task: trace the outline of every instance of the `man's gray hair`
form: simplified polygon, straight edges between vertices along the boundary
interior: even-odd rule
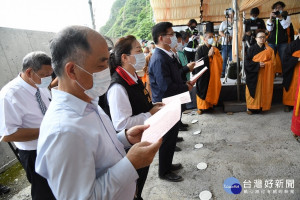
[[[24,72],[29,68],[31,68],[36,72],[42,68],[42,65],[51,65],[51,58],[44,52],[40,51],[36,51],[34,52],[28,53],[23,59],[23,63],[22,72]]]
[[[71,26],[66,28],[61,31],[52,39],[50,43],[50,47],[52,58],[52,66],[56,75],[60,78],[64,72],[64,68],[65,64],[71,61],[77,64],[81,65],[85,64],[83,62],[88,54],[91,53],[91,48],[88,42],[87,37],[88,32],[93,30],[83,26]]]

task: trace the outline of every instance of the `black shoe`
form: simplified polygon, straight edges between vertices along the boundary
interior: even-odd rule
[[[221,78],[225,78],[225,74],[224,76],[222,73]]]
[[[180,149],[177,145],[175,148],[175,152],[177,152],[181,151],[181,147]]]
[[[172,172],[169,172],[164,175],[162,176],[159,176],[160,179],[162,179],[172,182],[178,182],[183,181],[183,178],[180,176]]]
[[[186,131],[189,130],[185,127],[179,127],[179,131]]]
[[[285,106],[284,111],[285,112],[289,112],[293,110],[293,106]]]
[[[5,194],[9,192],[10,192],[10,188],[6,186],[0,184],[0,196],[1,194]]]
[[[177,137],[177,138],[176,142],[180,142],[184,141],[183,137]]]
[[[180,121],[180,127],[186,127],[186,128],[190,125],[186,124],[185,124]]]
[[[171,171],[176,171],[183,168],[182,164],[180,163],[176,164],[172,164],[171,166],[171,170],[170,168]]]

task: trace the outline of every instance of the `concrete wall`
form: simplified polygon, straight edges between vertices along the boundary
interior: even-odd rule
[[[50,55],[49,42],[55,33],[47,32],[36,31],[6,28],[0,27],[0,70],[1,68],[0,77],[0,89],[7,83],[14,78],[15,78],[22,68],[22,60],[25,55],[30,52],[35,51],[43,51]],[[0,172],[6,169],[9,165],[15,158],[14,154],[12,152],[9,147],[7,143],[0,143]]]

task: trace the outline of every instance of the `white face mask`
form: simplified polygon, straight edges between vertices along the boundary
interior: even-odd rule
[[[183,51],[183,46],[181,42],[179,43],[177,43],[176,51]]]
[[[170,48],[175,48],[177,44],[177,39],[175,35],[171,36],[173,37],[169,37],[171,41],[171,44],[165,43],[163,44],[166,44],[170,46]]]
[[[173,36],[169,39],[171,39],[171,44],[168,45],[172,48],[174,48],[177,44],[177,40],[176,36]]]
[[[96,99],[98,97],[104,95],[107,90],[109,86],[111,81],[111,77],[109,68],[107,68],[104,70],[92,74],[87,71],[83,68],[76,64],[75,65],[93,77],[93,84],[92,88],[88,89],[85,89],[76,79],[76,83],[84,90],[84,93],[92,99]]]
[[[138,53],[140,54],[131,55],[129,56],[134,56],[136,61],[137,62],[133,65],[132,63],[128,63],[131,64],[136,70],[137,71],[142,70],[146,63],[145,56],[143,53]]]
[[[213,38],[209,38],[208,40],[208,44],[211,45],[212,45],[214,41]]]
[[[256,20],[258,18],[256,17],[251,16],[250,19],[252,20]]]
[[[45,77],[41,78],[40,78],[38,74],[37,74],[33,71],[41,80],[41,84],[37,84],[31,79],[36,86],[40,88],[45,88],[49,86],[52,81],[52,77],[50,76]]]

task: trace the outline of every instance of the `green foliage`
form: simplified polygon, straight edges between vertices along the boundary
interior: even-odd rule
[[[111,14],[110,18],[106,24],[106,25],[100,28],[100,33],[113,38],[117,38],[131,34],[135,36],[139,39],[151,39],[151,29],[154,24],[153,19],[152,21],[153,16],[153,12],[149,0],[116,0],[111,10]],[[121,6],[122,2],[124,4]]]
[[[105,35],[111,28],[114,23],[116,20],[118,16],[119,11],[124,5],[126,1],[127,0],[116,0],[113,4],[111,10],[110,16],[108,20],[105,25],[100,28],[100,33]]]

